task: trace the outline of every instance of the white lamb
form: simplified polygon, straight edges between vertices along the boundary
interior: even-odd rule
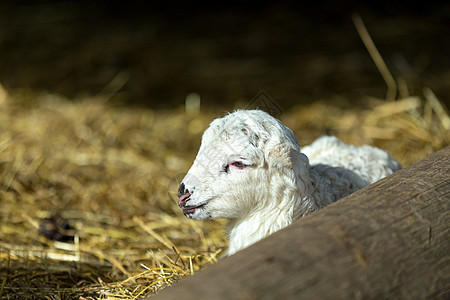
[[[257,110],[241,110],[213,121],[203,135],[201,145],[195,161],[180,185],[178,192],[178,203],[187,217],[198,220],[212,218],[229,218],[229,243],[228,256],[291,224],[296,220],[313,212],[351,193],[392,173],[401,168],[400,164],[380,149],[368,146],[357,147],[345,144],[335,137],[323,136],[310,145],[300,149],[298,141],[291,130],[265,112]]]

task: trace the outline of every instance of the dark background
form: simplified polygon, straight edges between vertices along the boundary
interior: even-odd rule
[[[367,96],[385,98],[386,86],[354,27],[351,18],[351,13],[358,13],[364,21],[381,54],[397,80],[406,83],[410,94],[420,94],[424,86],[431,87],[442,101],[448,100],[450,81],[450,6],[447,1],[373,1],[369,2],[351,1],[321,1],[316,3],[291,1],[221,1],[212,3],[175,1],[162,2],[126,1],[2,1],[0,5],[0,82],[9,90],[23,88],[63,95],[71,99],[93,95],[112,94],[110,102],[128,105],[142,105],[153,108],[171,108],[183,105],[187,93],[196,92],[202,96],[202,106],[215,106],[227,108],[248,103],[259,91],[264,90],[284,109],[296,105],[324,99],[335,102],[354,103]]]

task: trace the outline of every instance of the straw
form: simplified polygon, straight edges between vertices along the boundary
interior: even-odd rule
[[[202,108],[202,112],[186,113],[183,107],[169,111],[155,111],[145,108],[125,108],[109,106],[103,98],[77,100],[70,101],[54,95],[33,93],[29,91],[8,92],[8,104],[0,106],[0,196],[2,207],[0,214],[0,270],[2,278],[0,292],[1,297],[18,298],[30,297],[56,299],[134,299],[155,293],[217,261],[227,245],[223,221],[202,222],[187,219],[178,208],[175,199],[178,183],[190,166],[197,151],[202,132],[219,113]],[[444,104],[427,88],[422,95],[413,95],[395,102],[367,101],[360,107],[344,107],[327,101],[304,105],[288,110],[280,119],[294,131],[303,146],[323,134],[333,134],[347,142],[358,145],[371,144],[385,149],[405,166],[417,161],[450,144],[448,130],[449,119]],[[65,240],[51,240],[38,233],[42,219],[58,215],[71,227],[59,233],[67,235]],[[194,124],[199,130],[187,132],[190,124]]]

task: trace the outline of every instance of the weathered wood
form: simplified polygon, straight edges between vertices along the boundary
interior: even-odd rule
[[[278,232],[250,247],[209,267],[192,277],[188,278],[161,292],[155,299],[329,299],[409,299],[450,298],[450,260],[449,227],[450,180],[449,163],[450,147],[447,148],[420,162],[365,188]]]

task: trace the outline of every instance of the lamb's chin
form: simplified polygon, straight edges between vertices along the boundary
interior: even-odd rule
[[[185,216],[191,219],[200,220],[204,219],[211,218],[211,216],[206,207],[206,203],[196,207],[187,207],[183,208],[183,212]]]

